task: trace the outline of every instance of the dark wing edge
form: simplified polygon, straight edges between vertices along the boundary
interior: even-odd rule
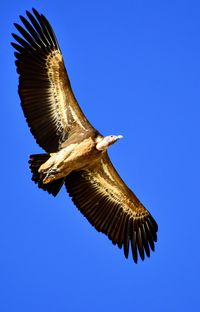
[[[33,9],[33,14],[26,10],[27,18],[20,16],[23,27],[18,24],[14,24],[21,36],[16,34],[12,34],[16,42],[11,43],[15,50],[16,64],[17,71],[19,75],[19,85],[18,89],[21,101],[21,105],[26,119],[31,131],[37,142],[46,152],[56,152],[64,141],[78,128],[82,131],[91,126],[84,115],[79,106],[72,91],[70,83],[65,67],[60,49],[55,35],[51,26],[45,17]]]
[[[73,202],[76,206],[93,226],[100,232],[106,234],[113,244],[118,246],[121,250],[123,246],[125,258],[128,258],[129,252],[129,247],[131,246],[133,259],[136,264],[138,260],[138,251],[142,260],[144,260],[145,256],[150,257],[150,250],[155,251],[155,243],[157,240],[157,233],[158,227],[156,222],[149,212],[144,207],[133,193],[128,188],[119,176],[109,160],[107,155],[99,167],[94,169],[82,171],[73,172],[65,179],[66,188]]]

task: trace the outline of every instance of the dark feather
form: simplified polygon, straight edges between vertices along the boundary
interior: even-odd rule
[[[133,224],[133,219],[131,223],[132,227],[132,234],[131,241],[132,255],[134,262],[137,263],[138,259],[137,245],[136,240],[136,231],[134,231]]]
[[[89,221],[97,230],[106,234],[115,246],[116,243],[120,249],[123,246],[125,256],[127,259],[129,252],[129,245],[131,244],[133,259],[137,264],[138,256],[138,251],[142,260],[144,260],[145,254],[149,257],[150,253],[149,245],[153,251],[153,249],[157,228],[155,221],[146,209],[141,204],[137,199],[135,195],[131,196],[131,192],[120,179],[116,172],[113,168],[107,154],[104,158],[102,165],[98,164],[94,169],[89,168],[85,171],[76,171],[67,176],[65,182],[67,190],[74,203]],[[111,181],[110,188],[107,181]],[[128,209],[127,202],[129,202],[130,208]],[[104,172],[104,164],[106,167],[106,172]],[[112,196],[110,192],[114,192]]]
[[[141,229],[139,225],[137,232],[137,244],[140,256],[143,261],[144,259],[144,255],[143,244],[142,240]]]
[[[37,143],[47,152],[57,152],[62,144],[73,132],[75,128],[85,132],[89,129],[95,131],[82,112],[74,96],[64,64],[59,46],[54,33],[49,23],[45,17],[33,9],[33,13],[27,12],[27,18],[20,16],[23,26],[16,23],[14,24],[20,35],[13,34],[13,37],[17,43],[12,43],[12,45],[17,52],[15,52],[17,72],[19,73],[19,92],[22,108],[31,132],[35,138]],[[51,137],[49,139],[49,133],[51,133]]]

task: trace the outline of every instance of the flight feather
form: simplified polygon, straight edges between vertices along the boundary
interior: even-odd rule
[[[56,152],[60,147],[62,143],[76,131],[81,131],[83,132],[92,127],[81,110],[73,93],[66,69],[64,63],[61,51],[54,33],[49,23],[45,17],[33,9],[33,14],[27,11],[27,18],[20,17],[23,24],[24,28],[15,22],[15,26],[21,35],[21,37],[15,34],[12,35],[17,42],[11,43],[17,52],[15,52],[17,71],[19,75],[19,92],[22,108],[30,129],[38,144],[47,152]]]

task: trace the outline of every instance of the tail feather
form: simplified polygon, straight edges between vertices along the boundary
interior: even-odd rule
[[[40,174],[38,171],[39,167],[45,162],[49,159],[50,155],[46,154],[33,154],[35,155],[30,155],[29,162],[29,167],[32,173],[32,179],[38,186],[40,188],[52,195],[55,196],[57,195],[61,188],[64,183],[65,178],[62,178],[46,184],[43,184]]]

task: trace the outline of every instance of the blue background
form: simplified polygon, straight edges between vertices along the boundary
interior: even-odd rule
[[[0,238],[0,312],[13,311],[127,311],[199,311],[199,280],[200,274],[199,228],[200,206],[199,202],[200,158],[199,140],[200,98],[200,1],[141,1],[88,1],[58,1],[2,1],[0,17],[1,41],[1,121],[0,125],[1,141],[1,179]],[[110,149],[110,156],[119,173],[157,220],[159,227],[158,240],[155,253],[148,259],[135,265],[131,258],[126,261],[121,250],[113,246],[106,236],[98,233],[87,221],[74,206],[63,188],[56,199],[37,188],[32,181],[27,162],[29,154],[41,152],[30,133],[21,110],[17,89],[18,78],[15,70],[13,52],[10,42],[14,29],[13,22],[19,22],[18,16],[33,6],[49,19],[57,35],[75,94],[84,112],[97,129],[104,134],[121,134],[125,137]]]

